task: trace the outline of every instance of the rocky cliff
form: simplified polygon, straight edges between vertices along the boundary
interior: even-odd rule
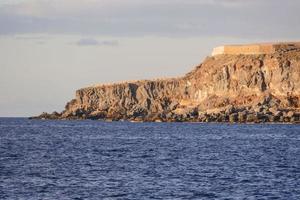
[[[300,49],[287,49],[270,54],[250,55],[219,55],[208,57],[191,72],[182,77],[178,78],[159,80],[147,80],[96,86],[76,90],[76,98],[67,103],[64,111],[60,113],[42,114],[37,118],[62,119],[92,119],[115,120],[144,121],[177,121],[216,122],[300,122]]]

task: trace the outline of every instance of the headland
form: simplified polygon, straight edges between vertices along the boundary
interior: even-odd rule
[[[101,84],[76,90],[76,97],[66,104],[65,110],[59,113],[55,112],[51,114],[45,113],[33,118],[44,119],[87,119],[116,121],[120,120],[135,121],[178,122],[219,122],[260,123],[264,122],[277,123],[300,123],[300,42],[283,42],[279,43],[268,43],[244,45],[230,45],[218,47],[213,50],[212,54],[190,72],[181,77],[168,79],[133,81],[111,84]]]

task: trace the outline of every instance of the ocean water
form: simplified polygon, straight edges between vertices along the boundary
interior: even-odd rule
[[[7,118],[0,118],[0,199],[129,199],[141,200],[146,199],[225,199],[269,199],[300,200],[300,125],[245,125],[182,123],[145,123],[82,121],[47,121]]]

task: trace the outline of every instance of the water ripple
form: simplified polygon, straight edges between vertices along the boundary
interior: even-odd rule
[[[239,125],[217,124],[178,123],[135,123],[117,122],[109,123],[94,121],[40,121],[21,119],[12,119],[0,118],[0,199],[129,199],[225,199],[300,199],[300,125]]]

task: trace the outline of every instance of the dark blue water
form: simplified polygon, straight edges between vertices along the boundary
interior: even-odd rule
[[[93,121],[39,121],[23,119],[2,119],[0,121],[0,199],[159,199],[285,199],[300,199],[300,125],[237,125],[215,124],[178,123],[137,123],[117,122],[109,123]]]

